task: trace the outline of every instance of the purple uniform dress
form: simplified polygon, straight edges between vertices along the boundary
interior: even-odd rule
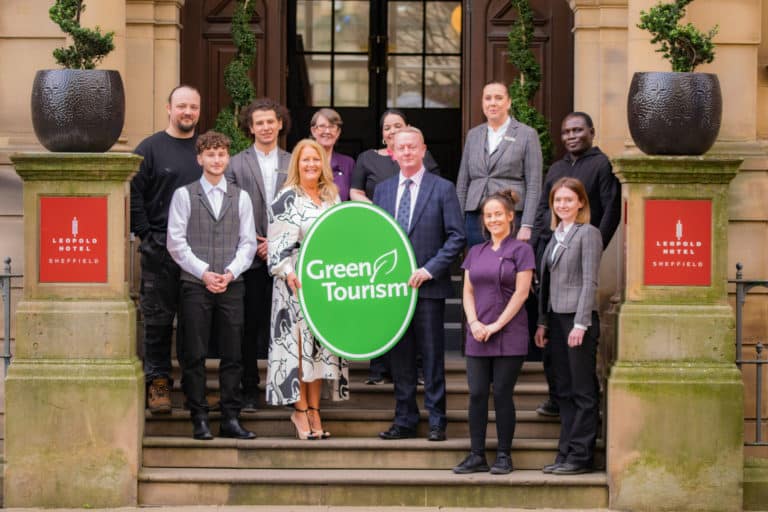
[[[351,177],[355,162],[351,157],[337,153],[334,151],[331,156],[331,163],[330,161],[334,182],[337,187],[341,201],[348,201],[350,198],[349,190],[350,192]]]
[[[477,317],[480,322],[489,324],[497,320],[509,302],[515,290],[517,272],[535,269],[535,260],[533,251],[529,244],[509,236],[502,241],[498,250],[493,251],[491,240],[474,246],[469,251],[461,267],[468,271],[470,281],[473,287]],[[498,332],[491,336],[487,342],[478,342],[471,333],[471,329],[467,325],[465,351],[466,356],[485,357],[512,356],[523,356],[527,354],[529,337],[527,314],[524,303],[517,314]]]

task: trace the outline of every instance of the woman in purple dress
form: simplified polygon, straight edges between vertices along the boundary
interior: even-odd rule
[[[328,156],[334,182],[337,187],[341,201],[348,201],[350,197],[349,193],[352,173],[355,163],[354,159],[346,155],[340,154],[334,151],[334,147],[341,134],[342,119],[338,112],[329,108],[322,108],[314,113],[310,123],[310,129],[312,136],[323,148]]]
[[[525,303],[530,289],[535,261],[532,247],[512,236],[517,196],[511,189],[489,195],[480,205],[482,231],[488,241],[471,247],[462,266],[465,270],[463,301],[467,322],[465,349],[469,393],[469,422],[472,452],[452,470],[458,474],[489,471],[494,474],[507,474],[513,470],[510,452],[516,423],[513,391],[528,350],[528,327]],[[485,455],[485,444],[488,419],[488,402],[491,383],[493,387],[498,445],[495,463],[489,468]]]

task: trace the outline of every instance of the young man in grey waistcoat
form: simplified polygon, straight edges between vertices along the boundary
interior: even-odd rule
[[[210,131],[199,137],[196,143],[197,159],[204,172],[200,179],[175,191],[169,210],[167,249],[181,269],[181,280],[178,334],[178,357],[182,370],[182,387],[189,405],[195,439],[209,440],[213,438],[208,421],[208,406],[205,396],[205,360],[213,326],[220,350],[219,376],[222,414],[220,436],[251,440],[255,435],[242,427],[239,422],[241,403],[239,386],[242,372],[241,345],[244,322],[244,286],[241,274],[249,267],[256,251],[256,240],[252,207],[249,195],[224,179],[224,172],[229,162],[230,140],[223,134]]]

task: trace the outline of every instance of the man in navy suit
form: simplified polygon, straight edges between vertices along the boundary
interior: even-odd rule
[[[419,414],[416,398],[417,375],[416,366],[417,352],[422,354],[424,376],[425,406],[429,412],[429,441],[442,441],[446,439],[446,409],[444,355],[444,300],[452,294],[449,266],[466,244],[464,223],[455,188],[451,182],[425,171],[423,163],[426,147],[421,131],[413,127],[405,127],[395,135],[394,156],[400,166],[400,173],[379,184],[375,190],[373,202],[395,217],[410,239],[419,268],[410,277],[408,285],[419,290],[415,313],[408,329],[402,339],[390,352],[396,403],[394,422],[388,430],[379,434],[380,438],[387,440],[415,437]]]

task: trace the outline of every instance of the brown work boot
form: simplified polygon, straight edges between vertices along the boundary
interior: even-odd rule
[[[148,389],[147,404],[151,413],[171,413],[171,399],[168,379],[164,378],[157,378],[152,381]]]

